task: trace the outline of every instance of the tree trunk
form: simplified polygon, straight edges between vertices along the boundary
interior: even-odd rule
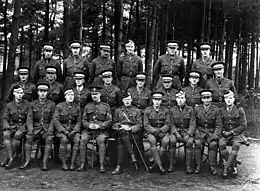
[[[205,35],[205,27],[206,13],[206,0],[204,0],[203,9],[203,16],[201,28],[201,39],[200,39],[202,43],[204,41]]]
[[[30,38],[29,43],[29,68],[30,68],[34,67],[32,65],[32,47],[33,37],[32,24],[30,24],[29,33],[29,40]]]
[[[70,0],[63,0],[64,7],[63,24],[63,54],[65,58],[68,57],[69,53],[69,48],[68,46],[70,38],[69,29],[70,25],[69,27],[70,19],[69,8],[69,4]]]
[[[211,36],[211,19],[212,5],[212,0],[209,0],[208,16],[208,24],[207,22],[208,29],[207,36],[207,40],[209,43]]]
[[[255,56],[255,36],[256,35],[252,34],[251,43],[251,51],[250,62],[250,66],[248,74],[248,86],[250,87],[254,87],[254,72]]]
[[[244,31],[242,32],[244,33],[243,36],[242,49],[240,61],[241,63],[241,73],[239,77],[240,81],[239,79],[239,84],[238,91],[242,93],[243,92],[244,92],[246,85],[247,75],[245,75],[247,72],[247,56],[248,56],[247,52],[248,38],[248,34]],[[242,29],[245,30],[245,29],[246,28]]]
[[[130,38],[129,32],[131,27],[132,21],[133,9],[135,1],[136,0],[132,0],[130,6],[129,16],[127,29],[125,37],[125,41],[127,41],[127,40],[132,38],[131,36]]]
[[[258,89],[259,85],[259,63],[260,65],[259,56],[259,48],[258,44],[259,42],[259,38],[256,38],[256,48],[257,46],[256,51],[257,51],[256,54],[256,72],[255,85],[256,91]]]
[[[79,39],[82,44],[83,40],[82,38],[83,36],[83,0],[80,0],[80,24]]]
[[[50,5],[49,0],[46,0],[45,7],[45,12],[44,27],[45,27],[44,32],[44,41],[47,42],[49,41],[49,17],[50,7],[49,7]]]
[[[140,13],[139,15],[140,4],[139,0],[136,0],[136,33],[135,35],[136,39],[136,43],[137,55],[139,56],[142,54],[140,53],[141,51],[139,34],[140,32]]]
[[[219,55],[218,59],[219,61],[223,61],[223,57],[224,45],[225,36],[226,22],[226,13],[224,13],[224,17],[222,21],[222,26],[221,30],[222,29],[220,41],[219,50]]]
[[[241,55],[241,51],[240,36],[239,39],[237,42],[237,50],[236,63],[235,78],[235,86],[237,90],[238,88],[239,80],[241,68],[241,64],[240,59]]]
[[[153,59],[153,63],[155,63],[157,61],[158,57],[158,44],[159,28],[159,17],[158,12],[157,10],[156,17],[156,22],[155,33],[154,40],[155,38],[154,42],[154,46]]]
[[[103,24],[102,33],[102,41],[105,42],[106,38],[105,40],[106,36],[106,0],[103,0],[102,15],[103,16],[102,19],[102,26]]]
[[[20,40],[20,55],[19,62],[19,66],[22,66],[23,60],[23,56],[24,50],[23,52],[24,38],[24,33],[23,26],[21,27]]]
[[[3,62],[3,76],[5,76],[6,68],[7,59],[7,55],[8,39],[7,34],[8,36],[7,21],[8,23],[7,16],[8,0],[5,1],[4,16],[4,50],[3,57],[4,55]],[[2,88],[1,88],[2,90],[4,89]],[[1,93],[0,97],[2,95]]]

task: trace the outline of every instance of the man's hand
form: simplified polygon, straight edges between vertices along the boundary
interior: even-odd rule
[[[175,133],[177,141],[182,141],[182,139],[181,135],[177,132]]]
[[[91,123],[89,126],[90,129],[95,130],[96,128],[96,124]]]
[[[225,137],[228,137],[232,135],[232,132],[229,131],[225,131],[221,134]]]
[[[158,136],[161,131],[162,130],[158,128],[156,129],[155,130],[153,133],[155,136]]]
[[[219,139],[217,135],[213,135],[210,139],[210,141],[218,141],[218,139]]]
[[[166,135],[164,133],[160,132],[158,136],[161,138],[162,138]]]
[[[68,135],[70,133],[66,130],[65,130],[62,132],[66,135]]]
[[[187,133],[184,137],[184,139],[183,137],[184,142],[188,143],[187,142],[190,137],[191,136]]]
[[[123,124],[122,123],[121,128],[127,131],[130,131],[131,129],[132,128],[128,125]]]
[[[68,135],[69,138],[72,138],[76,133],[74,129],[73,131],[71,131]]]

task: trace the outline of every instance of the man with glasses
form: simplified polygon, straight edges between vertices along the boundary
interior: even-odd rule
[[[125,47],[126,51],[125,55],[120,58],[117,67],[117,73],[118,79],[120,83],[119,88],[120,86],[121,91],[124,92],[129,88],[134,86],[134,79],[137,73],[139,72],[143,72],[143,66],[142,61],[140,57],[135,55],[134,51],[135,49],[135,44],[132,40],[128,40],[125,44]]]
[[[224,106],[224,104],[223,95],[224,91],[228,91],[231,90],[236,96],[237,94],[237,92],[235,87],[233,81],[224,77],[224,69],[225,63],[221,62],[214,62],[216,63],[212,64],[212,69],[214,73],[214,78],[211,79],[207,81],[206,86],[206,87],[204,88],[213,90],[212,99],[213,104],[219,107],[220,108]]]
[[[88,81],[89,73],[89,68],[87,60],[81,56],[81,48],[82,50],[81,42],[76,40],[70,43],[70,49],[71,53],[69,57],[65,59],[63,65],[64,69],[63,71],[65,79],[64,83],[64,87],[66,88],[68,87],[72,87],[76,84],[74,84],[73,75],[75,71],[79,70],[79,69],[83,71],[85,75],[85,79],[86,83]]]
[[[152,88],[157,89],[161,88],[162,86],[162,81],[161,76],[165,74],[169,74],[173,76],[173,80],[172,85],[174,88],[179,90],[181,88],[183,80],[185,76],[185,68],[184,59],[177,55],[179,46],[179,42],[175,40],[172,40],[167,42],[167,53],[159,57],[156,63],[155,64],[153,71],[153,84]]]
[[[114,60],[110,58],[111,46],[110,44],[103,43],[99,45],[100,51],[100,56],[96,57],[98,58],[93,59],[90,65],[89,70],[90,80],[89,84],[102,85],[103,83],[101,73],[105,70],[112,70],[113,72],[113,84],[117,85],[116,70],[116,68]]]
[[[43,45],[43,57],[41,60],[37,61],[33,69],[32,78],[33,82],[36,84],[37,84],[39,80],[45,78],[46,74],[45,67],[51,65],[51,66],[55,66],[57,69],[57,81],[61,82],[62,80],[62,75],[61,66],[58,60],[52,58],[54,46],[52,44],[48,43],[47,43]]]
[[[212,44],[208,42],[202,42],[199,47],[200,47],[201,57],[193,62],[192,66],[192,70],[198,71],[200,72],[202,76],[200,85],[202,88],[206,88],[205,87],[207,80],[213,77],[213,72],[211,66],[215,61],[210,57],[212,46]]]
[[[39,138],[41,142],[45,143],[44,154],[43,159],[42,170],[48,170],[47,165],[47,161],[50,155],[50,153],[53,141],[53,133],[54,129],[53,126],[53,122],[52,120],[55,107],[55,103],[47,99],[47,96],[50,86],[47,82],[42,82],[37,84],[37,92],[39,97],[38,100],[31,102],[28,112],[27,119],[27,131],[25,145],[25,162],[20,168],[20,169],[24,169],[28,167],[30,163],[31,155],[31,150],[32,144],[34,140],[39,140]]]
[[[197,106],[194,108],[197,128],[196,127],[195,142],[195,157],[196,165],[195,173],[198,174],[200,173],[201,163],[201,153],[202,145],[206,143],[208,143],[208,147],[209,151],[208,153],[209,157],[210,169],[212,175],[217,175],[216,166],[217,155],[218,145],[218,141],[223,127],[221,115],[219,108],[211,103],[212,101],[212,92],[211,90],[207,90],[205,89],[200,92],[202,103],[202,105]]]
[[[29,68],[25,66],[20,66],[22,67],[18,67],[17,72],[18,70],[19,80],[19,81],[12,84],[9,90],[7,98],[7,102],[8,102],[12,101],[14,97],[13,96],[13,91],[14,87],[18,85],[19,86],[23,89],[23,99],[24,99],[30,102],[36,99],[36,89],[34,84],[29,81]]]

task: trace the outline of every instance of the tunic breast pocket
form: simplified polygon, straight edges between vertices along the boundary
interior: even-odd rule
[[[62,112],[61,114],[60,112],[60,122],[62,123],[67,121],[68,119],[68,115]]]
[[[41,117],[41,111],[40,110],[35,108],[34,110],[33,108],[33,118],[36,119],[40,119]]]

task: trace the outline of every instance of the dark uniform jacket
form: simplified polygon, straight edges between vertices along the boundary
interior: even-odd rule
[[[187,132],[190,136],[193,136],[195,132],[196,124],[196,120],[193,108],[191,106],[185,105],[184,105],[181,110],[179,106],[175,106],[170,109],[171,125],[171,133],[173,134],[178,131],[181,135],[186,136],[183,134]]]
[[[38,61],[37,61],[33,69],[32,74],[32,79],[35,84],[37,84],[39,79],[41,79],[45,78],[46,74],[45,67],[48,66],[55,66],[57,69],[57,81],[62,82],[62,75],[61,66],[58,60],[52,59],[44,59],[44,58]]]
[[[65,87],[74,85],[73,75],[75,71],[79,71],[80,70],[84,72],[85,74],[85,81],[87,84],[89,73],[89,68],[88,63],[86,59],[80,56],[76,59],[74,59],[74,56],[70,55],[69,57],[64,60],[63,66],[64,70],[63,71],[65,79],[64,84]]]
[[[209,137],[213,137],[211,136],[217,137],[221,134],[223,126],[220,111],[218,107],[211,104],[207,111],[205,109],[203,105],[196,106],[194,109],[195,113],[197,129],[199,134],[200,134],[200,138],[204,138],[205,136],[209,135]]]
[[[91,102],[91,98],[90,91],[89,92],[88,88],[84,87],[81,91],[78,91],[76,87],[74,88],[73,89],[75,98],[74,96],[74,101],[79,107],[80,105],[80,107],[83,113],[83,110],[87,103]]]
[[[80,132],[81,128],[81,119],[82,119],[80,107],[75,103],[74,102],[70,103],[66,102],[61,102],[63,103],[60,103],[56,106],[55,111],[53,117],[53,123],[58,133],[62,133],[62,132],[66,131],[70,132],[74,130],[76,132]]]
[[[133,88],[128,89],[128,92],[131,94],[132,98],[133,102],[132,100],[132,105],[135,106],[140,109],[143,110],[150,105],[151,101],[151,90],[145,87],[139,92],[138,92],[136,87],[131,87]]]
[[[163,87],[161,89],[160,87],[157,91],[164,93],[164,95],[162,99],[162,103],[161,104],[166,107],[170,109],[172,107],[176,105],[176,93],[179,91],[173,88],[171,88],[167,90]]]
[[[227,111],[227,106],[220,108],[220,111],[223,123],[223,131],[232,131],[235,133],[232,135],[236,136],[240,136],[246,130],[247,126],[247,122],[245,113],[243,109],[244,108],[239,107],[239,108],[234,105],[230,111]]]
[[[149,134],[153,134],[156,129],[160,128],[161,130],[161,132],[166,133],[170,130],[170,120],[169,109],[163,106],[160,106],[159,111],[156,111],[153,106],[152,106],[145,108],[143,119],[144,117],[144,127],[145,131]]]
[[[3,130],[10,130],[15,131],[19,130],[23,132],[26,132],[26,121],[30,103],[24,100],[23,100],[19,103],[14,102],[16,101],[9,102],[6,106],[4,113],[3,120]]]
[[[14,86],[18,85],[21,86],[24,92],[24,94],[23,98],[28,101],[30,102],[36,99],[36,87],[33,83],[29,82],[23,83],[20,81],[18,82],[13,83],[9,89],[7,100],[7,102],[9,102],[13,100],[13,92]]]
[[[179,77],[180,81],[182,81],[185,76],[185,68],[184,59],[180,57],[177,55],[175,55],[173,59],[171,59],[169,54],[165,54],[161,56],[160,56],[155,64],[153,71],[154,80],[153,85],[155,86],[160,76],[164,74],[168,74]]]
[[[83,129],[92,131],[89,129],[89,125],[93,123],[99,125],[101,131],[104,131],[110,127],[111,127],[112,119],[112,117],[110,107],[109,105],[103,102],[97,102],[99,103],[93,102],[91,102],[86,105],[84,109],[82,124],[83,124]]]
[[[201,103],[200,92],[202,89],[201,87],[197,86],[194,88],[189,85],[190,86],[187,86],[183,88],[182,89],[183,93],[184,91],[186,95],[186,101],[187,105],[194,107],[196,105],[202,104]]]
[[[237,94],[233,81],[229,79],[225,78],[223,78],[219,80],[215,78],[208,80],[206,84],[206,89],[209,89],[213,91],[212,97],[212,101],[214,102],[218,102],[222,103],[223,101],[224,90],[225,91],[229,91],[229,90],[233,91],[236,96]]]
[[[32,134],[33,132],[35,135],[38,134],[42,129],[43,131],[52,133],[54,129],[53,127],[53,123],[52,118],[53,120],[53,115],[55,107],[55,103],[49,100],[46,100],[42,103],[40,103],[40,100],[36,100],[32,102],[31,101],[27,117],[27,124],[28,134]]]
[[[131,106],[127,107],[123,106],[121,107],[116,109],[115,111],[114,118],[113,123],[114,121],[113,127],[114,129],[118,129],[119,128],[121,124],[123,124],[131,126],[132,130],[132,133],[134,133],[138,132],[142,130],[142,117],[141,112],[138,108],[134,106]]]
[[[192,65],[192,70],[198,71],[201,72],[203,79],[206,74],[206,78],[208,79],[213,77],[213,72],[211,66],[211,65],[216,61],[210,58],[208,58],[205,62],[201,59],[203,58],[198,58],[200,59],[195,60]]]

